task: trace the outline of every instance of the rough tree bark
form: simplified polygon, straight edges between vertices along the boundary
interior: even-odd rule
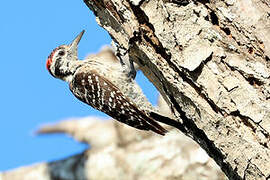
[[[85,4],[97,15],[97,22],[108,31],[111,36],[121,47],[129,52],[130,58],[140,65],[141,69],[151,82],[155,85],[169,105],[177,120],[181,123],[178,128],[186,135],[193,139],[212,157],[229,179],[270,179],[270,140],[270,115],[269,111],[270,85],[269,79],[270,43],[270,4],[268,0],[224,0],[220,1],[198,0],[84,0]],[[223,177],[215,170],[210,176],[207,170],[216,168],[206,165],[205,161],[192,163],[197,165],[196,171],[189,165],[185,172],[190,172],[191,176],[183,176],[182,167],[187,161],[184,157],[191,157],[197,153],[190,148],[184,151],[186,144],[182,140],[182,133],[174,131],[163,138],[148,133],[144,133],[125,127],[119,127],[109,123],[92,121],[81,121],[65,123],[41,129],[40,133],[65,132],[71,134],[80,141],[85,141],[92,145],[92,149],[81,154],[61,161],[38,165],[0,174],[0,179],[22,179],[21,173],[25,175],[26,179],[30,179],[39,175],[45,179],[109,179],[195,179],[194,175],[200,174],[199,179],[219,179]],[[201,173],[196,173],[203,163],[204,167]],[[100,133],[107,137],[94,136]],[[103,161],[107,161],[103,164],[96,164]],[[106,127],[107,134],[103,134]]]
[[[183,133],[193,138],[216,162],[229,179],[270,179],[270,136],[270,115],[269,111],[270,105],[269,101],[270,95],[269,79],[270,43],[270,3],[266,0],[226,0],[220,1],[198,0],[84,0],[88,7],[93,11],[97,18],[97,22],[108,31],[111,36],[123,49],[128,50],[130,58],[140,65],[141,69],[161,93],[181,124]]]

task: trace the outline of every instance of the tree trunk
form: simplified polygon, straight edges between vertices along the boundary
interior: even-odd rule
[[[269,67],[270,55],[270,2],[266,0],[226,0],[220,1],[196,0],[85,0],[86,5],[96,14],[98,23],[108,31],[113,39],[122,49],[127,51],[130,59],[133,59],[148,78],[158,89],[168,104],[179,124],[178,128],[186,135],[193,139],[212,157],[229,179],[270,179],[270,140],[270,105],[269,101],[270,97]],[[170,132],[164,138],[149,132],[144,132],[125,126],[114,121],[105,121],[90,117],[82,120],[66,121],[55,125],[42,127],[38,133],[56,133],[60,132],[70,134],[79,141],[91,144],[91,149],[80,154],[66,159],[49,163],[43,163],[6,172],[0,173],[0,180],[63,179],[74,179],[78,180],[93,179],[113,179],[117,180],[136,179],[141,180],[148,179],[173,180],[209,179],[218,180],[225,178],[198,146],[183,136],[181,132],[166,127]],[[107,60],[117,61],[110,51],[103,51],[97,56],[105,56]],[[163,113],[168,111],[164,105],[159,107]]]
[[[182,131],[188,136],[192,137],[216,162],[229,179],[270,179],[270,139],[269,135],[270,129],[270,105],[269,101],[270,95],[269,67],[270,55],[270,3],[266,0],[226,0],[220,1],[198,0],[84,0],[87,5],[96,15],[98,23],[107,30],[115,42],[119,44],[121,48],[128,51],[130,58],[136,62],[147,77],[157,88],[171,108],[178,121],[182,124]]]

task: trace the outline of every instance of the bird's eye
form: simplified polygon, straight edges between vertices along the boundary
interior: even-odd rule
[[[63,51],[59,51],[59,53],[57,53],[61,56],[64,56],[65,54],[65,52]]]

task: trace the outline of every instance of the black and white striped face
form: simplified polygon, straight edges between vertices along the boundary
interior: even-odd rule
[[[68,48],[65,44],[54,49],[52,52],[49,56],[46,63],[46,67],[48,71],[49,71],[51,75],[57,78],[63,79],[61,78],[66,75],[64,73],[62,70],[61,70],[65,60],[66,58],[67,60]]]
[[[78,60],[77,55],[77,48],[82,36],[84,33],[84,31],[82,31],[72,42],[71,44],[67,45],[62,45],[54,49],[47,59],[46,66],[47,70],[49,71],[51,75],[57,78],[65,80],[72,72],[71,65],[70,65],[72,61],[76,61]]]

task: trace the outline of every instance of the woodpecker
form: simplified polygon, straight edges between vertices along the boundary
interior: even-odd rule
[[[46,64],[46,68],[53,77],[63,80],[69,83],[69,88],[76,98],[98,110],[103,112],[115,119],[132,127],[142,130],[149,130],[164,136],[167,130],[157,123],[158,120],[150,116],[152,112],[156,115],[156,112],[150,103],[149,103],[139,87],[135,82],[121,66],[120,63],[109,63],[98,57],[92,57],[81,60],[78,59],[77,47],[85,31],[84,30],[68,45],[62,45],[54,49],[48,57]],[[156,118],[160,118],[159,114]]]

